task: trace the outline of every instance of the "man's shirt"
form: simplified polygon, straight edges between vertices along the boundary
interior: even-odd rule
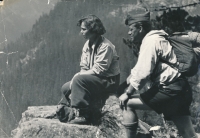
[[[89,40],[85,43],[82,51],[81,62],[80,61],[81,70],[87,70],[92,69],[94,73],[99,75],[102,76],[108,77],[117,75],[120,73],[119,64],[119,56],[118,56],[114,45],[107,39],[102,36],[100,38],[101,40],[99,45],[99,39],[95,41],[93,45],[90,48],[89,44]]]
[[[181,74],[182,73],[179,73],[177,69],[173,68],[169,65],[158,60],[161,59],[167,61],[172,64],[176,64],[177,60],[176,55],[175,55],[171,45],[170,44],[164,37],[160,36],[161,35],[167,35],[167,33],[162,30],[153,30],[155,31],[150,31],[144,38],[141,45],[138,60],[135,66],[131,71],[132,76],[130,80],[130,84],[137,90],[141,89],[144,85],[147,80],[151,77],[152,81],[157,84],[162,84],[164,85],[169,83],[173,81],[178,78]]]

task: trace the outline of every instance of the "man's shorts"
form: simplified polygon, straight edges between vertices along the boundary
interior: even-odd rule
[[[159,114],[163,113],[165,117],[166,120],[170,120],[170,117],[175,116],[183,116],[190,115],[189,107],[191,103],[192,99],[192,92],[187,80],[181,79],[176,80],[181,82],[180,84],[182,85],[180,90],[175,90],[172,88],[170,88],[170,85],[166,86],[154,86],[145,92],[141,94],[140,95],[142,101],[151,108]]]

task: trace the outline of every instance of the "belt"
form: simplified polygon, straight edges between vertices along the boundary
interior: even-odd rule
[[[165,88],[175,90],[182,90],[183,86],[185,86],[187,81],[185,80],[187,79],[182,78],[178,78],[178,79],[171,83],[166,85],[160,85],[157,87],[161,88]]]

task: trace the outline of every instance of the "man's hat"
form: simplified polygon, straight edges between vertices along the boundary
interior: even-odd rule
[[[126,25],[130,25],[135,23],[138,22],[146,22],[150,21],[150,13],[148,10],[148,12],[141,14],[132,15],[132,17],[129,13],[127,16],[125,22]]]

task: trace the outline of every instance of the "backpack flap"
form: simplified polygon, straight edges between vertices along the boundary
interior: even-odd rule
[[[193,49],[196,54],[198,57],[199,59],[200,57],[200,33],[198,32],[189,32],[188,34],[191,39],[191,40],[193,44]]]
[[[178,63],[177,68],[182,74],[188,77],[195,75],[198,71],[198,64],[199,64],[197,55],[195,53],[192,46],[192,42],[190,41],[189,37],[185,37],[182,35],[187,35],[184,33],[176,33],[171,36],[167,37],[165,35],[165,37],[170,43],[173,48],[175,54],[177,58]]]

